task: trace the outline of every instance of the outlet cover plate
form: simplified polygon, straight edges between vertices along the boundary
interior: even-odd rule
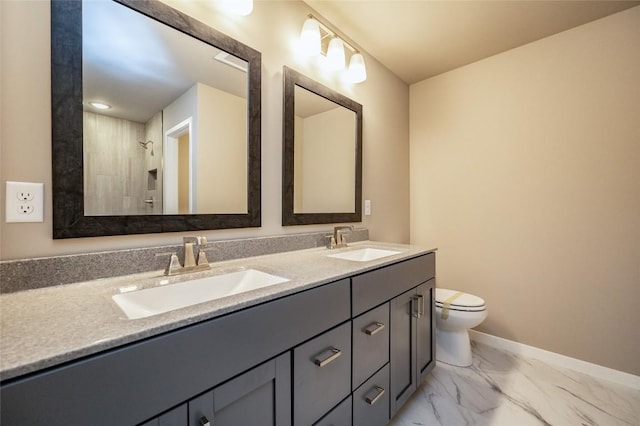
[[[5,220],[7,223],[20,222],[43,222],[44,216],[43,210],[44,208],[44,183],[16,182],[6,181]]]

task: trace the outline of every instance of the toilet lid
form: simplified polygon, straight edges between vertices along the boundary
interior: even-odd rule
[[[481,298],[471,294],[442,288],[436,288],[436,306],[440,307],[457,293],[461,293],[456,297],[449,301],[450,309],[471,310],[468,308],[476,308],[472,310],[481,310],[485,308],[485,301]]]

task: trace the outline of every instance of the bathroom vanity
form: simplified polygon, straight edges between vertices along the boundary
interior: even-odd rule
[[[434,319],[435,251],[408,246],[366,242],[330,252],[350,252],[361,246],[396,250],[394,254],[368,261],[329,258],[330,250],[315,249],[223,262],[219,267],[228,269],[249,267],[289,278],[288,282],[142,319],[129,320],[109,297],[127,284],[126,279],[102,280],[3,296],[3,302],[17,303],[7,297],[33,298],[32,309],[38,309],[38,292],[59,292],[60,301],[65,298],[64,292],[85,292],[84,305],[75,311],[80,318],[67,318],[69,330],[59,330],[61,340],[56,349],[37,348],[39,338],[45,346],[57,337],[41,335],[47,327],[25,325],[25,339],[32,342],[33,357],[26,363],[3,361],[3,378],[1,390],[1,424],[182,425],[385,425],[435,365]],[[103,337],[84,321],[102,323]],[[68,306],[59,308],[68,315],[74,311]],[[82,337],[83,326],[91,336]],[[206,274],[220,273],[215,268]]]

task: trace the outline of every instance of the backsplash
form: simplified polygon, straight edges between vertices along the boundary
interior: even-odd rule
[[[6,261],[0,262],[0,293],[8,293],[52,286],[165,269],[171,254],[177,252],[182,259],[182,244],[174,245],[52,257]],[[328,242],[327,237],[331,231],[242,239],[213,241],[204,246],[209,262],[214,262],[326,246]],[[345,238],[350,242],[365,241],[369,239],[369,230],[361,227],[349,233]]]

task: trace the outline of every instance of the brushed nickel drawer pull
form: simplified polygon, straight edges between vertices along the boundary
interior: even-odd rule
[[[418,295],[418,306],[419,318],[423,316],[424,316],[425,312],[424,305],[424,295]]]
[[[367,335],[372,336],[379,332],[380,331],[385,328],[385,324],[378,322],[374,322],[366,328],[365,327],[364,331]]]
[[[341,349],[333,348],[324,351],[320,354],[314,359],[314,363],[319,367],[323,367],[327,365],[342,355]]]
[[[416,295],[411,298],[411,306],[412,316],[419,319],[421,317],[419,305],[419,298],[421,297]]]
[[[385,391],[385,389],[379,386],[374,386],[374,388],[370,391],[369,392],[370,395],[372,391],[376,392],[375,396],[371,397],[367,395],[366,397],[365,395],[365,400],[369,405],[373,405],[374,404],[384,395]]]

